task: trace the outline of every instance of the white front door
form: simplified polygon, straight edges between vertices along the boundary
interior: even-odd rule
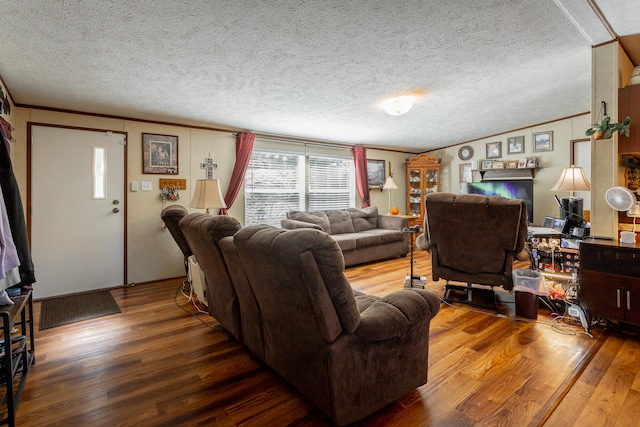
[[[31,244],[32,256],[37,281],[34,286],[34,298],[41,298],[117,286],[125,283],[124,267],[125,241],[124,228],[126,211],[125,206],[125,135],[121,133],[32,125],[31,130]]]

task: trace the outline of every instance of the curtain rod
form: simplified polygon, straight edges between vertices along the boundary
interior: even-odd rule
[[[356,146],[352,145],[329,142],[311,141],[299,138],[275,136],[264,134],[255,133],[255,137],[259,139],[279,142],[293,144],[298,144],[308,146],[327,147],[347,149],[351,150]]]

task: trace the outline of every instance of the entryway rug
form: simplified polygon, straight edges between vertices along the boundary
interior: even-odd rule
[[[122,312],[121,311],[116,301],[108,290],[100,290],[63,296],[44,300],[41,302],[39,330],[42,330],[77,322],[110,315]]]

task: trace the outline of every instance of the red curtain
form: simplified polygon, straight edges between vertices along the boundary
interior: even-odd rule
[[[366,159],[366,148],[362,146],[357,146],[352,149],[353,153],[356,172],[356,182],[359,194],[362,200],[362,208],[370,207],[370,198],[368,184],[367,157]]]
[[[219,214],[222,215],[228,215],[228,210],[233,204],[242,186],[251,155],[255,138],[255,134],[247,132],[241,132],[237,134],[236,141],[236,159],[233,172],[225,198],[224,199],[228,209],[220,209]]]

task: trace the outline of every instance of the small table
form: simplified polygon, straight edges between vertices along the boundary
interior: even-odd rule
[[[404,282],[404,287],[409,288],[420,288],[424,289],[426,285],[426,279],[424,279],[418,275],[414,275],[414,264],[413,249],[414,245],[412,243],[410,246],[410,276],[406,276]],[[403,233],[409,233],[413,242],[415,236],[423,231],[419,227],[417,228],[407,227],[402,230]]]

